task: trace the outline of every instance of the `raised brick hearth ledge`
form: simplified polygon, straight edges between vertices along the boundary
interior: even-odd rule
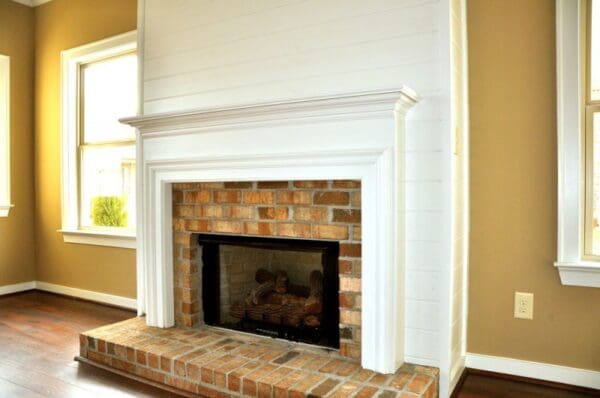
[[[177,327],[164,329],[146,326],[143,316],[84,332],[80,337],[80,354],[85,360],[148,380],[186,393],[204,397],[252,397],[285,398],[322,397],[334,398],[359,397],[433,398],[438,396],[438,370],[434,368],[404,364],[394,375],[385,375],[362,369],[357,361],[340,356],[336,351],[328,351],[299,344],[208,327],[191,328]]]

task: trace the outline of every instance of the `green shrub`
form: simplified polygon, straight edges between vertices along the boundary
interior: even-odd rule
[[[125,199],[117,196],[100,196],[92,198],[92,222],[94,226],[124,227],[127,226],[128,215],[125,209]]]

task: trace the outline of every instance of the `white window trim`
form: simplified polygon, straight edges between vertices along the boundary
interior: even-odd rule
[[[12,206],[10,190],[11,189],[10,176],[10,57],[0,54],[0,122],[0,158],[3,164],[0,164],[0,217],[7,217]]]
[[[62,139],[61,154],[62,194],[61,198],[62,212],[62,227],[59,231],[63,236],[64,242],[136,249],[136,238],[134,233],[123,233],[92,230],[84,230],[79,228],[78,184],[78,158],[77,154],[78,120],[78,71],[80,64],[87,63],[133,51],[137,49],[137,31],[133,31],[61,52],[61,131]]]
[[[584,154],[583,125],[584,96],[582,84],[584,69],[581,64],[582,54],[585,50],[582,46],[580,22],[582,2],[578,0],[556,0],[557,82],[558,202],[558,227],[557,260],[554,264],[558,269],[562,285],[600,287],[600,263],[583,259],[584,247],[585,162]]]

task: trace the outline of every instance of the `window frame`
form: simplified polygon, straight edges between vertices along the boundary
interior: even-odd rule
[[[583,26],[581,27],[583,44],[581,48],[585,49],[582,60],[584,71],[583,91],[584,99],[584,107],[582,111],[584,116],[583,127],[584,131],[585,151],[585,206],[584,237],[584,251],[583,258],[587,260],[596,261],[600,261],[600,254],[593,254],[593,193],[594,161],[593,156],[594,146],[593,131],[593,114],[600,112],[600,100],[592,100],[591,83],[591,7],[592,1],[586,0],[582,6],[585,13],[582,17]]]
[[[11,199],[10,151],[10,57],[7,55],[0,54],[0,159],[4,159],[0,164],[0,217],[8,217],[10,209],[12,208]]]
[[[600,287],[600,262],[586,255],[586,246],[585,241],[587,188],[589,185],[586,180],[589,175],[586,160],[586,127],[587,73],[587,48],[586,44],[587,28],[587,0],[556,0],[557,90],[557,139],[558,161],[558,226],[557,261],[553,264],[557,267],[562,285]]]
[[[62,138],[61,153],[61,194],[62,227],[59,231],[63,236],[64,242],[136,249],[136,237],[135,228],[122,231],[110,228],[84,228],[80,226],[80,183],[79,179],[81,160],[80,136],[81,132],[80,125],[80,69],[81,65],[137,51],[137,31],[132,31],[61,52],[61,134]]]

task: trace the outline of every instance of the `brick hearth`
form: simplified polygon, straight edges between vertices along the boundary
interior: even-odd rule
[[[434,398],[438,396],[438,369],[404,364],[394,375],[385,375],[363,369],[356,360],[340,356],[336,352],[278,340],[207,327],[190,328],[178,327],[164,329],[147,326],[142,316],[85,332],[80,337],[81,350],[80,355],[86,360],[184,392],[205,397],[222,397],[295,398],[313,397],[342,398],[348,397],[365,398],[371,397],[390,398]]]

